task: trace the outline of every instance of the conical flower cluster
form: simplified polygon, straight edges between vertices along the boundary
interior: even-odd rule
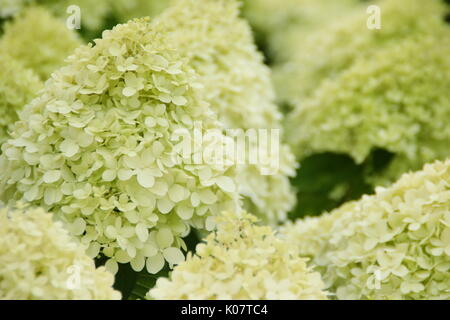
[[[78,48],[68,59],[68,65],[54,73],[39,96],[29,104],[12,131],[12,138],[3,145],[0,160],[0,195],[4,202],[23,200],[47,209],[87,246],[89,255],[95,257],[102,254],[109,258],[106,265],[113,272],[117,270],[117,262],[130,263],[137,272],[146,266],[149,272],[157,273],[167,261],[170,265],[178,264],[184,258],[180,248],[185,248],[182,237],[188,234],[191,226],[211,230],[214,226],[212,217],[227,208],[235,208],[237,197],[232,164],[210,161],[209,156],[224,148],[220,128],[207,102],[203,100],[194,71],[176,51],[167,36],[167,30],[163,22],[150,23],[143,19],[116,26],[112,31],[105,31],[102,39],[95,41],[95,46],[89,45]],[[187,155],[183,144],[192,142],[195,122],[202,122],[202,134],[211,129],[220,130],[218,135],[203,139],[201,146],[194,146]],[[204,158],[199,164],[192,160],[198,154]],[[190,134],[181,141],[179,135],[186,132]]]

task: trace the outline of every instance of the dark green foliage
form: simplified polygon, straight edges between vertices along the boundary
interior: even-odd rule
[[[296,176],[292,181],[297,190],[297,194],[298,202],[296,208],[289,214],[289,218],[293,220],[305,216],[310,216],[319,215],[325,211],[331,210],[339,206],[344,202],[360,198],[364,194],[369,194],[373,192],[373,188],[371,184],[366,181],[366,178],[382,171],[392,159],[393,155],[383,150],[374,150],[366,162],[359,165],[354,162],[349,156],[342,154],[329,153],[315,154],[304,159],[301,163]]]

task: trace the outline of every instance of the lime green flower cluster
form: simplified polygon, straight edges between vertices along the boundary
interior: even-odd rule
[[[12,139],[3,144],[0,159],[0,197],[3,202],[18,200],[27,201],[47,209],[63,222],[70,232],[88,246],[88,254],[94,258],[100,253],[108,257],[107,268],[113,272],[117,270],[117,263],[131,263],[134,270],[142,270],[145,265],[150,273],[155,273],[162,269],[166,260],[171,266],[185,259],[180,249],[185,247],[182,237],[188,234],[191,226],[211,230],[215,227],[213,217],[225,209],[233,209],[237,204],[237,194],[234,179],[234,167],[227,161],[213,163],[207,156],[223,149],[223,140],[216,136],[207,139],[206,130],[221,128],[214,114],[202,97],[194,71],[176,51],[168,40],[166,27],[163,22],[141,19],[117,26],[112,30],[103,32],[103,38],[77,49],[67,60],[68,65],[55,72],[39,96],[28,105],[11,132]],[[181,150],[185,140],[179,141],[180,130],[186,130],[194,136],[194,124],[201,121],[204,138],[199,152],[194,146],[187,155]],[[192,160],[198,152],[204,156],[200,164]]]
[[[239,17],[239,2],[234,0],[207,0],[201,1],[188,0],[176,2],[156,19],[164,21],[170,31],[169,35],[177,45],[177,50],[187,57],[197,73],[206,98],[227,128],[234,129],[269,129],[280,128],[281,115],[276,104],[274,91],[270,78],[270,69],[263,64],[263,57],[256,49],[250,28],[246,22]],[[245,195],[255,213],[271,223],[286,219],[286,213],[295,205],[295,196],[289,184],[288,177],[295,174],[295,160],[288,146],[282,145],[278,154],[266,156],[280,157],[279,171],[272,175],[263,175],[263,163],[268,163],[270,159],[259,159],[258,164],[241,166],[238,175],[241,194]],[[250,153],[258,154],[258,143],[250,146]]]
[[[43,86],[42,82],[34,72],[26,68],[20,63],[6,54],[0,54],[0,68],[1,72],[0,79],[0,146],[9,137],[8,132],[11,128],[12,124],[18,119],[18,112],[23,108],[25,104],[31,101],[32,99]]]
[[[283,231],[287,241],[298,245],[300,254],[312,258],[312,264],[318,267],[329,290],[335,293],[338,299],[450,299],[450,213],[450,160],[425,165],[422,171],[403,175],[400,180],[388,188],[378,188],[375,195],[367,196],[356,202],[351,202],[323,216],[305,219],[286,227]]]
[[[45,81],[52,73],[63,64],[65,58],[77,47],[82,43],[76,33],[66,28],[64,23],[50,14],[46,9],[38,7],[31,7],[16,17],[13,21],[6,24],[3,36],[0,39],[0,52],[8,54],[38,74],[41,79]]]
[[[300,158],[316,153],[325,152],[345,153],[352,156],[357,163],[362,163],[375,147],[395,153],[394,160],[386,170],[378,173],[375,182],[379,183],[394,181],[404,172],[410,169],[419,169],[425,163],[438,159],[444,159],[449,156],[450,128],[447,121],[450,117],[450,92],[447,87],[450,82],[450,57],[446,54],[450,49],[450,28],[437,30],[432,34],[406,39],[376,52],[369,60],[363,59],[357,61],[333,81],[325,81],[316,91],[314,95],[295,110],[288,121],[288,131],[291,142]]]
[[[295,247],[277,238],[270,227],[255,225],[256,218],[244,212],[238,213],[225,212],[217,220],[218,231],[207,236],[206,243],[197,245],[196,255],[189,255],[186,261],[174,268],[169,279],[165,278],[159,278],[155,287],[149,291],[147,297],[151,299],[298,299],[327,299],[326,292],[322,290],[324,285],[319,274],[311,270],[306,264],[305,259],[298,257]]]
[[[295,30],[286,34],[285,45],[280,45],[280,50],[288,53],[287,60],[274,68],[274,80],[280,99],[300,108],[306,98],[310,98],[321,84],[339,76],[341,72],[352,66],[355,61],[365,59],[369,65],[372,56],[376,51],[410,37],[419,37],[423,34],[433,33],[444,27],[445,4],[439,0],[430,0],[425,7],[420,1],[412,0],[384,0],[375,3],[381,9],[381,29],[368,29],[367,24],[369,16],[366,10],[370,3],[365,3],[349,8],[343,18],[338,15],[323,27],[311,32],[305,37],[297,37]],[[286,49],[288,45],[292,49]]]
[[[120,299],[121,294],[112,288],[113,276],[102,267],[96,269],[93,260],[86,255],[82,246],[72,241],[66,231],[60,223],[52,221],[52,215],[39,208],[32,209],[19,207],[14,209],[0,209],[0,299],[28,300],[53,299],[109,299]]]

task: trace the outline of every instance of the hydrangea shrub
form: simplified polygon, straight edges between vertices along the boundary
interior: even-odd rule
[[[84,247],[72,240],[60,222],[53,222],[51,215],[41,208],[24,208],[19,206],[13,209],[0,208],[0,299],[15,300],[66,299],[80,299],[84,300],[97,299],[120,299],[121,294],[112,288],[113,276],[103,267],[95,268],[94,261],[85,254]]]
[[[154,288],[149,291],[148,298],[155,299],[322,299],[327,299],[327,294],[323,289],[324,285],[319,274],[306,265],[306,260],[297,256],[295,247],[288,243],[277,238],[270,227],[257,225],[255,216],[243,212],[239,213],[225,212],[218,219],[217,231],[209,235],[206,239],[206,243],[198,244],[194,255],[188,255],[186,261],[175,267],[169,278],[159,278]]]
[[[311,257],[311,263],[320,271],[328,289],[339,299],[450,299],[450,208],[450,159],[442,162],[438,161],[424,166],[423,170],[413,173],[404,174],[396,183],[387,188],[378,187],[375,195],[365,196],[360,201],[350,202],[320,217],[306,218],[284,228],[282,232],[288,242],[297,244],[300,255]]]
[[[205,97],[227,128],[236,129],[281,129],[281,115],[276,104],[274,91],[270,77],[270,69],[264,65],[262,54],[256,49],[249,24],[239,17],[239,1],[207,0],[202,1],[188,0],[176,2],[156,19],[165,23],[170,31],[169,35],[177,45],[177,50],[187,57],[195,70],[199,75],[199,82],[203,85]],[[279,169],[274,175],[263,175],[265,163],[269,163],[270,159],[262,159],[256,164],[240,166],[238,176],[241,194],[246,197],[249,209],[266,221],[273,223],[284,220],[287,212],[295,205],[295,195],[289,183],[289,177],[295,174],[295,160],[288,146],[283,144],[280,148],[279,154],[271,154],[266,157],[279,157]],[[249,153],[258,153],[258,143],[249,146]]]
[[[19,62],[5,54],[0,54],[0,68],[1,72],[0,79],[0,146],[9,136],[8,132],[11,128],[12,124],[18,119],[18,112],[23,108],[25,104],[32,100],[32,99],[43,86],[43,84],[37,75],[31,70],[26,68]]]
[[[192,133],[196,121],[202,122],[202,130],[220,129],[220,124],[199,90],[195,73],[185,59],[177,54],[167,36],[167,30],[163,22],[141,19],[117,26],[112,30],[103,32],[103,38],[95,41],[95,46],[90,44],[79,48],[67,59],[68,65],[55,72],[39,96],[29,104],[12,131],[12,138],[2,146],[0,161],[0,195],[4,202],[23,200],[47,209],[87,246],[89,256],[95,257],[101,254],[109,258],[106,267],[114,273],[117,269],[117,263],[131,263],[134,270],[139,271],[146,267],[148,272],[155,273],[162,269],[166,261],[172,266],[184,259],[181,249],[186,249],[182,237],[188,234],[191,227],[211,230],[214,226],[214,216],[223,210],[235,208],[237,201],[234,167],[227,163],[212,163],[206,159],[198,165],[192,162],[194,147],[189,155],[181,153],[182,145],[175,135],[181,128]],[[221,139],[204,139],[200,151],[222,149]]]
[[[35,72],[41,79],[45,81],[53,71],[62,66],[66,57],[77,47],[81,45],[81,41],[74,31],[67,29],[63,21],[52,16],[51,13],[44,8],[38,7],[32,7],[25,10],[12,21],[7,23],[4,28],[4,33],[0,39],[0,52],[8,54]]]

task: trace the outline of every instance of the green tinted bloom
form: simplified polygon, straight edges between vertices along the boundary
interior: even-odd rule
[[[450,299],[450,160],[426,165],[422,171],[403,175],[395,184],[388,188],[378,188],[375,195],[367,196],[356,202],[350,202],[322,217],[306,218],[286,227],[283,231],[287,241],[298,245],[300,254],[312,258],[311,264],[318,267],[329,290],[336,294],[338,299]]]
[[[323,82],[313,95],[294,111],[288,122],[288,136],[299,157],[303,158],[311,154],[325,152],[344,153],[349,155],[358,163],[362,163],[374,149],[379,148],[395,153],[394,160],[386,170],[380,173],[377,183],[395,180],[402,173],[408,170],[420,168],[424,163],[439,159],[444,159],[449,156],[450,130],[447,119],[450,119],[450,92],[447,87],[450,82],[450,59],[447,53],[450,49],[450,28],[436,29],[433,34],[409,38],[377,51],[370,59],[364,58],[358,60],[334,80]]]
[[[67,66],[55,72],[41,93],[26,109],[12,131],[12,138],[3,145],[0,160],[0,194],[3,201],[25,200],[48,209],[84,244],[89,245],[88,254],[94,258],[100,253],[110,258],[106,265],[112,271],[117,271],[117,263],[131,263],[134,270],[142,270],[146,264],[148,272],[155,273],[162,269],[166,260],[171,265],[178,263],[182,254],[179,248],[186,249],[182,238],[189,233],[189,227],[214,229],[212,217],[227,208],[235,208],[237,196],[233,168],[228,162],[193,164],[192,158],[195,148],[188,155],[180,152],[180,141],[176,139],[176,133],[183,129],[193,136],[194,122],[202,123],[201,134],[207,130],[220,128],[213,113],[197,88],[197,77],[188,63],[173,50],[163,21],[149,22],[144,19],[130,22],[103,33],[103,39],[96,40],[94,45],[81,46],[67,60]],[[204,140],[200,150],[214,151],[223,147],[221,139]]]
[[[213,108],[219,115],[219,120],[225,123],[226,128],[235,129],[267,129],[280,128],[281,115],[275,103],[275,94],[270,78],[270,69],[263,64],[263,57],[256,49],[248,23],[239,17],[239,3],[234,0],[200,0],[176,1],[172,6],[156,18],[165,23],[170,31],[170,36],[177,45],[177,50],[189,59],[190,63],[199,75],[199,81],[203,86],[204,95]],[[240,166],[238,174],[240,193],[245,196],[249,204],[248,208],[252,210],[265,220],[273,223],[285,219],[287,213],[295,203],[294,193],[287,178],[295,173],[295,161],[288,146],[282,145],[278,154],[271,155],[280,158],[279,170],[274,175],[263,175],[265,158],[260,160],[257,164]],[[249,146],[249,153],[257,154],[260,147],[257,142]]]
[[[112,288],[114,278],[104,267],[96,268],[93,260],[85,254],[84,247],[72,241],[66,231],[60,223],[52,221],[52,215],[39,208],[32,209],[20,208],[9,210],[3,207],[0,211],[0,299],[28,300],[33,299],[83,299],[120,299],[121,294]]]
[[[218,230],[207,237],[206,243],[197,245],[195,255],[189,255],[186,261],[174,268],[169,279],[165,278],[158,278],[155,288],[151,289],[147,296],[152,299],[234,299],[326,299],[326,293],[322,289],[324,285],[318,273],[312,271],[306,264],[304,259],[297,256],[295,248],[287,243],[277,238],[270,227],[255,225],[256,218],[250,214],[225,212],[218,219]]]
[[[45,8],[33,7],[24,11],[23,14],[16,16],[14,20],[6,24],[3,36],[0,39],[0,52],[6,53],[21,62],[26,67],[31,69],[39,75],[42,80],[46,80],[50,75],[54,71],[62,65],[65,59],[81,42],[76,33],[68,29],[63,22],[52,16]]]
[[[25,68],[22,64],[5,54],[0,54],[0,70],[2,70],[0,76],[0,146],[8,137],[8,132],[11,128],[12,124],[18,119],[18,113],[37,93],[43,85],[39,78],[30,70]]]

